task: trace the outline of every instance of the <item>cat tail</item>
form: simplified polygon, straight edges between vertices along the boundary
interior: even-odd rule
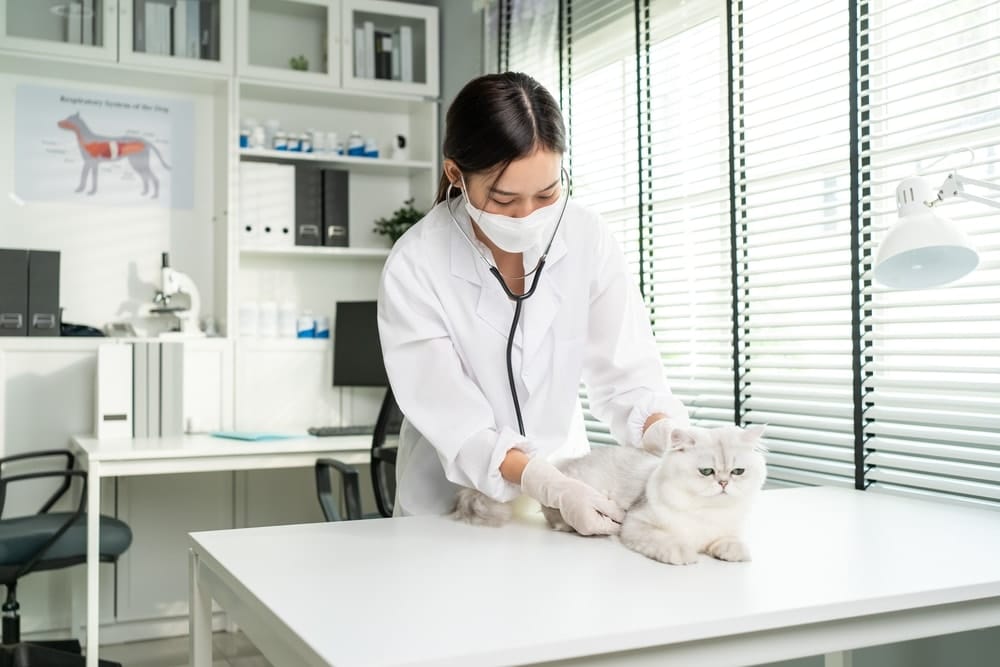
[[[164,168],[170,171],[171,167],[166,162],[158,148],[151,142],[146,142],[152,152],[154,152],[159,159]]]
[[[508,522],[512,517],[513,511],[510,503],[503,503],[492,499],[475,489],[465,488],[459,490],[456,499],[456,505],[451,515],[454,519],[475,525],[500,526]]]

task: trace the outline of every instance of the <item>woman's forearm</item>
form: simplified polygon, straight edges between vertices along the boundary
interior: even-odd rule
[[[530,459],[526,453],[519,449],[514,448],[509,450],[500,466],[500,471],[503,478],[509,482],[517,484],[521,484],[521,477],[524,469]]]

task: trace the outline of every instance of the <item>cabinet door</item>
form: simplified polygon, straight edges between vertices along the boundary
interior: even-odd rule
[[[119,60],[124,63],[161,67],[214,74],[231,74],[233,70],[233,22],[234,0],[119,0]]]
[[[32,52],[55,56],[113,61],[117,58],[117,22],[118,0],[0,0],[0,48]]]
[[[237,12],[237,65],[240,76],[277,81],[287,85],[335,87],[339,85],[339,65],[340,44],[337,26],[339,22],[339,3],[335,0],[239,0]]]
[[[436,98],[439,93],[439,61],[438,8],[395,2],[368,0],[342,0],[342,76],[344,88],[395,94],[409,94]]]

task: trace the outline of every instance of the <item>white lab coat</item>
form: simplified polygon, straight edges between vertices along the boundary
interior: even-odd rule
[[[678,423],[687,423],[687,411],[668,389],[646,311],[614,236],[595,214],[570,200],[535,293],[525,301],[511,355],[526,437],[519,435],[506,368],[506,342],[515,308],[481,257],[473,251],[442,202],[396,242],[383,271],[378,302],[378,325],[385,366],[394,395],[405,418],[400,434],[397,467],[396,515],[449,513],[459,487],[473,487],[498,500],[509,501],[520,495],[520,486],[503,480],[498,467],[513,446],[550,459],[589,452],[578,397],[581,378],[587,386],[591,412],[610,426],[613,437],[622,444],[637,446],[646,417],[662,411]],[[474,240],[470,223],[461,200],[451,202],[455,216]],[[544,247],[537,247],[524,252],[526,271],[532,269]],[[491,251],[478,244],[488,259]]]

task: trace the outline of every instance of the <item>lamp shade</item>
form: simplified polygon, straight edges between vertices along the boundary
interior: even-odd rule
[[[928,183],[920,177],[911,177],[901,182],[897,189],[897,206],[900,220],[890,230],[878,249],[874,272],[875,279],[886,286],[903,289],[919,289],[940,286],[965,276],[976,268],[980,259],[965,233],[951,220],[942,216],[932,207],[925,203],[935,197]]]

